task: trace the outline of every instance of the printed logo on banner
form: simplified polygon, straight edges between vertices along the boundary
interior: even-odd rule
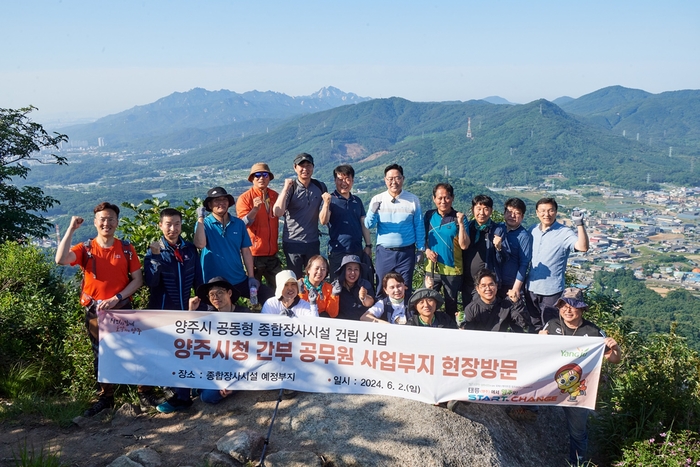
[[[572,363],[563,366],[556,371],[554,378],[561,393],[569,395],[568,402],[576,402],[576,397],[586,395],[586,386],[582,368],[577,364]]]
[[[561,357],[572,358],[582,358],[587,356],[589,351],[589,348],[584,349],[578,348],[577,347],[576,351],[566,350],[560,350],[561,354]]]

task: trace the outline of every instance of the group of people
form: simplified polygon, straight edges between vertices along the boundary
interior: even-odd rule
[[[472,219],[453,208],[454,188],[448,183],[438,183],[433,189],[434,207],[423,214],[418,197],[404,190],[404,168],[393,163],[383,170],[387,190],[371,198],[366,211],[362,200],[352,193],[355,172],[351,165],[339,165],[333,171],[335,190],[330,194],[325,183],[313,178],[314,158],[303,152],[292,161],[296,177],[285,180],[280,194],[268,186],[275,176],[266,163],[253,164],[248,179],[252,186],[236,199],[222,187],[211,188],[198,211],[193,244],[181,238],[182,213],[169,207],[160,212],[161,238],[151,244],[145,256],[143,273],[137,252],[129,242],[115,238],[120,212],[116,205],[105,202],[94,207],[96,238],[72,246],[72,237],[84,221],[75,215],[57,249],[56,263],[80,266],[84,273],[81,298],[97,371],[98,344],[97,311],[132,307],[130,298],[144,283],[150,289],[149,309],[186,310],[250,311],[237,303],[239,298],[247,298],[253,306],[262,303],[262,313],[349,319],[383,323],[489,331],[541,332],[562,335],[604,335],[600,329],[580,317],[586,307],[580,295],[565,289],[565,270],[569,253],[589,249],[583,215],[574,211],[572,229],[556,221],[558,206],[553,198],[541,198],[535,206],[539,223],[526,230],[522,224],[527,207],[518,197],[505,201],[503,224],[492,221],[493,201],[487,194],[473,197],[471,208]],[[152,387],[138,387],[140,405],[168,413],[190,407],[193,395],[213,404],[232,394],[227,390],[191,390],[177,387],[166,401],[158,398]],[[576,457],[585,454],[585,422],[566,412]],[[114,406],[114,386],[101,383],[98,400],[84,413],[87,417]],[[327,258],[320,253],[319,224],[328,225],[329,247]],[[424,286],[413,292],[412,284],[415,267],[425,261]],[[607,337],[609,361],[619,361],[619,345]],[[282,244],[286,265],[284,269],[278,255],[279,219],[283,219]],[[372,243],[370,229],[376,229],[376,248]]]

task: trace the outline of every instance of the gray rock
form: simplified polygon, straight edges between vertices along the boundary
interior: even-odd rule
[[[280,409],[271,437],[268,458],[273,452],[306,450],[317,453],[336,467],[419,465],[423,467],[462,466],[565,466],[568,449],[568,437],[561,409],[553,407],[542,407],[537,421],[533,423],[517,422],[508,417],[503,406],[480,404],[460,404],[456,413],[428,404],[392,397],[363,395],[319,394],[300,394],[292,403]]]
[[[230,456],[219,452],[209,452],[204,457],[205,464],[209,467],[236,467]]]
[[[126,456],[120,456],[106,467],[143,467],[141,464],[132,460]]]
[[[121,426],[129,424],[137,417],[141,414],[140,407],[139,407],[129,403],[125,403],[118,409],[117,409],[112,420],[112,426]]]
[[[266,456],[265,463],[266,467],[322,467],[323,463],[322,459],[312,452],[308,451],[280,451]]]
[[[232,430],[217,441],[216,446],[218,450],[230,456],[239,462],[244,463],[252,459],[261,454],[264,441],[264,437],[257,432],[250,430]]]
[[[141,464],[144,467],[158,467],[162,464],[160,455],[154,450],[150,448],[142,448],[131,452],[127,455],[130,459]]]

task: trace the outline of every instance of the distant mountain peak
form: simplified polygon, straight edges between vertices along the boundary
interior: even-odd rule
[[[506,99],[499,96],[490,96],[482,99],[481,100],[494,104],[499,105],[518,105],[515,103],[511,102]]]

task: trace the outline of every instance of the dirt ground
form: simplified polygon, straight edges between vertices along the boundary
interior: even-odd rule
[[[205,466],[203,458],[208,453],[216,450],[216,442],[229,431],[243,427],[266,434],[280,391],[248,391],[235,394],[214,406],[205,404],[198,400],[186,411],[166,415],[155,412],[141,413],[139,408],[128,405],[112,414],[85,419],[78,425],[63,428],[35,417],[25,417],[0,423],[0,466],[15,466],[15,458],[25,445],[29,449],[59,452],[62,465],[74,467],[105,466],[118,457],[140,448],[149,447],[157,451],[161,456],[163,466]],[[275,438],[274,431],[270,441],[278,451],[285,447],[283,437]],[[280,410],[295,403],[295,398],[281,401]]]

